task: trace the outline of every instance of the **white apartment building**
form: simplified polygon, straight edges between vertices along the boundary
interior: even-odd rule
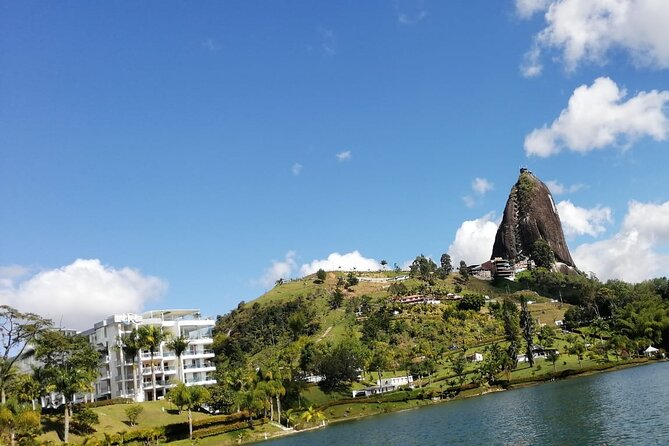
[[[214,354],[212,348],[213,341],[212,330],[216,321],[209,318],[202,318],[199,310],[190,309],[150,310],[140,315],[132,313],[117,314],[95,324],[93,328],[82,332],[101,353],[99,376],[95,384],[95,400],[124,397],[133,399],[138,402],[152,399],[153,387],[151,373],[151,358],[149,350],[141,350],[133,365],[132,358],[126,358],[120,346],[120,336],[144,325],[152,325],[161,327],[163,332],[174,337],[183,336],[189,339],[189,346],[180,359],[180,365],[174,352],[169,350],[164,341],[154,355],[154,368],[156,379],[156,394],[159,399],[164,397],[167,389],[182,381],[187,385],[200,385],[215,384],[213,373],[215,369],[213,361]]]

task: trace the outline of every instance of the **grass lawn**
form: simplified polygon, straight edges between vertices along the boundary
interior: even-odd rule
[[[125,409],[130,406],[126,404],[118,404],[91,409],[99,416],[99,424],[93,426],[97,432],[93,434],[97,437],[102,437],[104,433],[112,434],[124,431],[129,431],[137,429],[143,429],[187,421],[186,412],[177,414],[173,405],[166,401],[150,401],[139,404],[145,409],[139,417],[137,426],[131,427],[126,423]],[[53,416],[45,418],[44,429],[45,433],[38,438],[42,441],[54,440],[57,444],[60,440],[56,430],[62,430],[62,416]],[[83,438],[70,432],[70,442],[81,442]],[[193,411],[193,419],[197,420],[210,415]]]

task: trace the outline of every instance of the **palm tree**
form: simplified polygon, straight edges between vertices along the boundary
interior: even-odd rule
[[[138,330],[142,348],[148,349],[150,353],[150,360],[152,380],[152,396],[154,401],[157,399],[156,384],[154,361],[155,352],[160,348],[161,343],[165,340],[166,336],[162,331],[161,327],[153,325],[143,325]]]
[[[323,412],[311,406],[303,413],[302,412],[301,418],[307,423],[314,421],[324,421],[326,418]]]
[[[141,344],[137,328],[133,328],[131,332],[123,334],[119,337],[120,349],[122,350],[124,358],[123,362],[129,359],[132,363],[132,370],[134,394],[137,395],[139,386],[137,379],[135,367],[137,357],[141,349]],[[122,376],[123,381],[124,393],[128,394],[125,382],[125,377],[126,376]],[[123,364],[121,369],[124,375],[125,375],[125,364]]]
[[[181,358],[184,352],[188,349],[189,343],[189,338],[185,336],[180,336],[176,337],[172,337],[167,341],[166,345],[169,349],[174,351],[177,359],[177,376],[179,381],[183,382],[184,380],[183,376]]]

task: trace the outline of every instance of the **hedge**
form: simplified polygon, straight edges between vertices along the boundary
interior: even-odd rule
[[[249,427],[252,427],[264,424],[264,420],[254,420],[252,423],[248,421],[238,421],[238,422],[220,425],[216,425],[205,428],[197,429],[199,430],[193,432],[193,438],[198,439],[221,434]]]

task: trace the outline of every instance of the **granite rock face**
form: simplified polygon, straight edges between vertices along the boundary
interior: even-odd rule
[[[511,190],[505,207],[502,221],[497,231],[491,258],[501,257],[515,263],[528,258],[535,242],[540,239],[545,240],[554,252],[556,261],[575,268],[575,266],[565,240],[560,219],[554,202],[548,187],[531,172],[526,169],[521,169],[519,179]]]

